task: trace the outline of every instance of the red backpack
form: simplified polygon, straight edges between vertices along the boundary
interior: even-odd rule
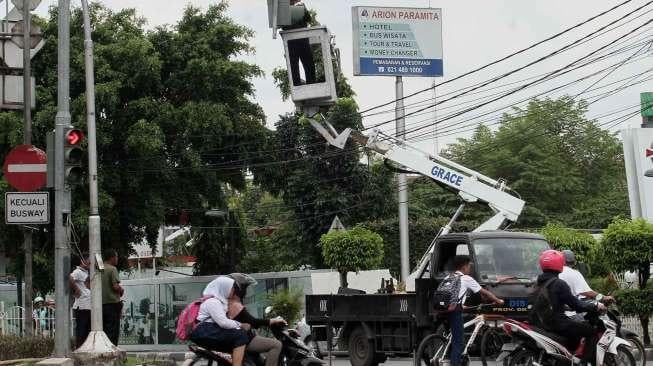
[[[176,333],[177,338],[181,340],[188,340],[193,332],[197,325],[197,318],[201,304],[205,301],[213,297],[214,296],[205,296],[195,300],[186,306],[180,314],[177,322]]]

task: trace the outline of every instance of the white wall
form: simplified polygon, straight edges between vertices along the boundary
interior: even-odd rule
[[[376,293],[381,285],[381,278],[389,279],[392,277],[388,269],[364,271],[357,273],[351,271],[348,275],[349,288],[363,290],[367,293]],[[312,294],[334,294],[338,292],[340,281],[339,273],[334,271],[333,272],[313,273],[311,275],[312,289]],[[395,278],[394,283],[396,287],[397,282]]]

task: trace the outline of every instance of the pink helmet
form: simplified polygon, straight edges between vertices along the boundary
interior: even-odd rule
[[[540,255],[539,262],[540,267],[543,271],[550,270],[558,272],[562,272],[565,264],[565,259],[564,254],[560,252],[555,250],[546,250]]]

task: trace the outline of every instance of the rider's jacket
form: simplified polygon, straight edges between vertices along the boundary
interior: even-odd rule
[[[562,324],[570,319],[565,314],[565,305],[578,312],[588,312],[596,310],[596,306],[591,303],[581,301],[573,295],[570,288],[567,283],[559,279],[555,279],[548,287],[549,291],[549,298],[554,314],[553,324],[549,327],[553,329],[559,328]],[[537,282],[538,286],[543,286],[545,282],[554,277],[558,278],[558,272],[547,271],[538,276]]]

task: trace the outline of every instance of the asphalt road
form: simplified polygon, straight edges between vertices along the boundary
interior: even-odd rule
[[[382,365],[399,366],[413,366],[413,358],[390,358]],[[347,358],[335,358],[332,363],[332,366],[350,366],[351,364]],[[479,361],[472,361],[469,366],[480,366],[483,364]],[[328,360],[327,363],[328,366]]]

